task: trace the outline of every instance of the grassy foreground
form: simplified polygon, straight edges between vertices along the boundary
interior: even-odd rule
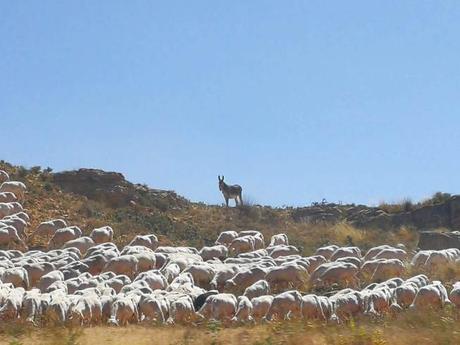
[[[238,345],[248,344],[255,345],[283,344],[290,345],[312,344],[317,345],[388,345],[460,344],[460,334],[459,321],[456,311],[449,309],[441,311],[426,311],[422,312],[408,311],[395,317],[376,320],[355,320],[342,325],[323,324],[301,321],[280,322],[263,325],[227,328],[215,323],[197,326],[130,326],[126,328],[114,328],[102,326],[82,329],[58,328],[35,329],[16,325],[1,325],[0,344],[25,344],[74,344],[84,345],[88,344],[141,345],[147,344],[172,345],[192,344],[201,345],[233,344]]]

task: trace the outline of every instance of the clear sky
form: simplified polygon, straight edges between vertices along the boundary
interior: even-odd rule
[[[91,167],[121,172],[130,180],[157,188],[170,189],[193,200],[214,203],[223,202],[217,186],[217,174],[224,174],[228,182],[242,184],[244,193],[252,202],[273,205],[301,205],[320,200],[376,204],[381,200],[396,201],[408,196],[416,200],[439,190],[460,194],[460,1],[452,1],[293,1],[86,1],[0,1],[0,158],[16,164],[49,166],[57,170]]]

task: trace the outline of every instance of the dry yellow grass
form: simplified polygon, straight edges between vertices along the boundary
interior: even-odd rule
[[[157,327],[151,326],[131,326],[124,328],[97,327],[81,329],[57,328],[37,330],[18,326],[10,327],[3,325],[0,337],[0,342],[6,344],[26,345],[39,344],[74,344],[87,345],[91,344],[134,345],[213,345],[222,344],[241,345],[245,344],[258,345],[280,344],[293,345],[403,345],[460,344],[460,335],[457,316],[452,310],[417,312],[408,311],[396,317],[377,320],[360,320],[341,325],[327,325],[316,323],[295,321],[253,326],[245,326],[230,328],[222,328],[217,324],[184,327],[180,326]]]

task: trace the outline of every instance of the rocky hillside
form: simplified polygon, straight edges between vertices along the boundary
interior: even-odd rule
[[[171,191],[154,189],[127,181],[122,174],[94,169],[84,169],[55,173],[49,168],[32,167],[28,169],[1,161],[0,168],[7,171],[13,179],[25,182],[28,190],[25,206],[32,218],[30,231],[42,221],[57,217],[65,218],[70,224],[78,225],[88,234],[94,227],[109,225],[114,228],[116,241],[123,245],[136,234],[156,233],[163,244],[184,244],[198,246],[212,243],[220,231],[227,229],[259,229],[267,236],[282,232],[288,233],[294,243],[308,253],[314,248],[327,243],[357,244],[366,247],[378,241],[392,243],[404,242],[416,243],[417,230],[444,228],[460,230],[460,196],[448,196],[440,202],[431,201],[403,208],[393,207],[370,207],[362,205],[340,205],[323,202],[300,208],[274,208],[267,206],[246,206],[239,208],[228,208],[191,202]],[[45,245],[45,239],[33,239],[32,248]]]
[[[408,227],[412,227],[418,230],[431,230],[441,228],[457,230],[460,229],[460,195],[449,196],[439,203],[425,202],[426,205],[418,206],[412,206],[412,209],[395,212],[389,212],[380,207],[371,207],[363,205],[357,205],[318,204],[308,207],[298,208],[292,211],[292,216],[296,221],[313,222],[327,222],[331,223],[346,222],[358,228],[371,228],[385,230],[397,229],[404,226]]]

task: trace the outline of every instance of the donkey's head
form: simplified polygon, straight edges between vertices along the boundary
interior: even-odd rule
[[[221,190],[222,191],[225,185],[224,178],[224,176],[220,177],[220,175],[218,176],[219,186],[219,190]]]

